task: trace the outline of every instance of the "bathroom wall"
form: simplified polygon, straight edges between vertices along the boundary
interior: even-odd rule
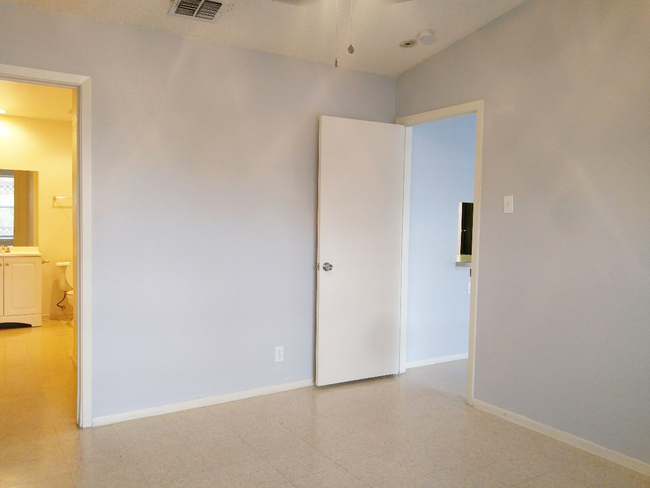
[[[0,1],[0,63],[87,75],[92,78],[93,388],[93,417],[102,416],[249,389],[314,378],[316,195],[319,115],[328,115],[391,122],[395,114],[395,79],[187,38],[148,29],[105,22]],[[274,346],[284,346],[284,362],[274,362]]]
[[[650,463],[650,211],[650,1],[559,0],[530,0],[400,76],[397,87],[397,111],[402,116],[479,99],[485,100],[485,119],[481,221],[481,250],[478,289],[475,398]],[[503,214],[503,195],[514,195],[514,214]]]
[[[72,261],[73,245],[72,222],[72,210],[70,202],[66,201],[63,207],[53,207],[52,196],[72,197],[72,124],[67,122],[0,115],[0,125],[8,129],[10,133],[5,137],[0,139],[0,169],[32,170],[38,172],[38,218],[39,222],[38,243],[42,256],[50,262],[42,265],[43,292],[42,310],[45,317],[62,318],[62,313],[56,304],[63,297],[63,293],[58,287],[55,262]],[[71,313],[69,305],[66,313]]]
[[[456,268],[458,237],[458,207],[460,202],[473,202],[475,153],[476,115],[472,114],[415,126],[412,130],[411,197],[410,203],[407,338],[407,363],[463,354],[468,353],[470,295],[468,294],[469,268]]]

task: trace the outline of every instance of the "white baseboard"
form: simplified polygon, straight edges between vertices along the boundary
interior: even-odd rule
[[[538,422],[523,416],[475,399],[473,406],[478,409],[497,416],[509,421],[550,437],[605,459],[636,471],[645,475],[650,475],[650,464],[610,449],[574,435]]]
[[[276,385],[247,390],[214,396],[193,400],[132,411],[116,414],[92,418],[92,427],[108,425],[136,419],[161,415],[223,403],[249,398],[306,387],[314,385],[314,381],[311,379]]]
[[[467,353],[461,354],[441,357],[411,362],[407,362],[406,367],[407,369],[437,364],[454,361],[466,359],[468,358],[468,354]]]

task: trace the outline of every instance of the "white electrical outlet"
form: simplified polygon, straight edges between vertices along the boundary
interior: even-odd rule
[[[467,293],[470,294],[471,294],[471,282],[468,282]]]
[[[283,360],[283,346],[277,346],[275,349],[275,362],[282,362]]]

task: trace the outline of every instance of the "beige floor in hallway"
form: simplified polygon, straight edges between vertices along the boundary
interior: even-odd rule
[[[42,329],[0,330],[0,487],[238,487],[482,487],[650,487],[649,478],[464,405],[463,398],[467,363],[463,361],[409,370],[406,375],[320,389],[308,388],[183,412],[80,431],[74,425],[74,367],[70,359],[71,327],[49,322]]]

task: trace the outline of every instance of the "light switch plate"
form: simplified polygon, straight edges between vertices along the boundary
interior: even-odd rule
[[[504,196],[504,213],[512,213],[514,212],[513,205],[514,207],[514,202],[513,195],[507,195],[509,196]]]

